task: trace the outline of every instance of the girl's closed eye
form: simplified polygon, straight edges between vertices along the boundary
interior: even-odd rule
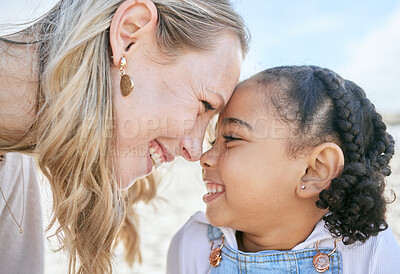
[[[222,135],[222,136],[224,139],[224,143],[230,143],[228,142],[239,141],[243,139],[230,135]]]
[[[224,143],[228,143],[229,142],[242,140],[241,138],[235,137],[231,135],[223,135]],[[217,140],[215,138],[213,141],[209,141],[209,144],[210,146],[214,146]]]

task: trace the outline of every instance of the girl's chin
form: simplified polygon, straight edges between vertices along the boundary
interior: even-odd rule
[[[222,227],[226,225],[222,222],[221,223],[221,218],[218,214],[218,212],[216,212],[207,208],[206,211],[206,217],[210,224],[217,227]]]

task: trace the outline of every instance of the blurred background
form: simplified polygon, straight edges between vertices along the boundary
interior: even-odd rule
[[[243,65],[241,79],[245,79],[255,73],[269,67],[284,65],[316,65],[332,69],[347,79],[351,79],[362,87],[384,117],[396,141],[400,144],[400,4],[399,0],[367,1],[356,0],[352,1],[337,0],[333,1],[305,0],[300,1],[288,0],[277,1],[259,0],[233,0],[236,10],[244,17],[252,36],[251,49]],[[139,204],[138,209],[141,220],[141,243],[143,254],[143,264],[130,269],[121,258],[121,248],[117,248],[117,257],[115,261],[115,273],[164,273],[167,251],[170,240],[174,234],[188,219],[194,212],[205,208],[202,199],[205,189],[201,180],[201,170],[198,163],[187,163],[178,158],[174,163],[165,165],[160,169],[163,179],[160,185],[157,198],[151,205]],[[33,19],[47,11],[56,1],[52,0],[0,0],[0,23],[18,23]],[[64,254],[53,252],[57,244],[50,239],[47,243],[45,264],[47,273],[66,273],[67,261]],[[389,206],[388,219],[398,241],[400,240],[400,201],[398,200]],[[400,193],[400,153],[397,147],[397,154],[392,163],[393,174],[388,179],[388,188]],[[43,183],[42,194],[45,223],[50,213],[51,195],[45,183]]]

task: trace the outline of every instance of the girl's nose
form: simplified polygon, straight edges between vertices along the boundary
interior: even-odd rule
[[[203,169],[204,170],[212,167],[215,166],[217,158],[214,152],[213,146],[212,148],[211,148],[201,156],[200,161],[200,163]]]

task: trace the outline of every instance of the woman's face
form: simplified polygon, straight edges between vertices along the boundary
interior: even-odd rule
[[[258,90],[258,84],[252,80],[248,80],[238,86],[225,110],[221,113],[217,125],[217,136],[214,146],[201,157],[201,162],[203,169],[203,179],[209,192],[203,198],[207,205],[206,216],[212,224],[218,226],[227,226],[241,231],[253,233],[264,233],[259,229],[272,229],[277,228],[284,223],[285,216],[294,211],[295,202],[297,198],[295,192],[297,184],[304,174],[303,165],[298,164],[299,158],[295,159],[287,155],[286,145],[290,131],[288,126],[277,119],[267,111],[265,91]]]
[[[165,162],[170,162],[177,156],[181,156],[190,161],[198,161],[202,154],[202,144],[206,128],[211,118],[223,108],[230,98],[239,77],[242,60],[242,54],[239,40],[234,34],[224,33],[220,37],[213,49],[206,52],[194,52],[183,55],[178,60],[171,62],[162,62],[163,58],[152,41],[148,41],[147,46],[139,47],[133,56],[129,59],[125,70],[133,79],[135,86],[131,94],[124,98],[119,91],[118,69],[113,72],[116,80],[114,84],[117,127],[116,153],[117,175],[123,188],[129,187],[136,180],[150,173],[154,164],[159,165]]]

